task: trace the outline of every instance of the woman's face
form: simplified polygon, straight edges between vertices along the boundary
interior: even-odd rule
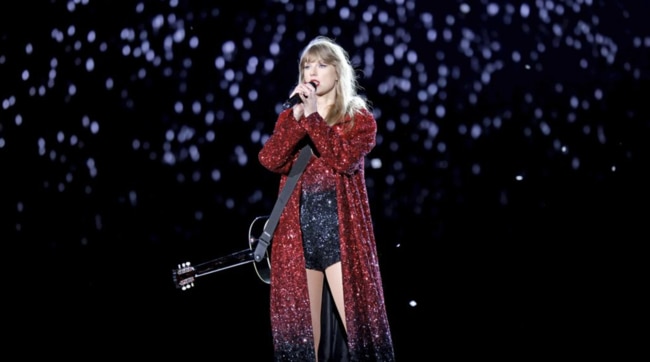
[[[303,65],[303,81],[307,83],[312,82],[319,85],[318,86],[316,91],[317,95],[321,96],[330,92],[334,89],[337,79],[337,72],[334,64],[329,64],[325,62],[320,58],[310,58]]]

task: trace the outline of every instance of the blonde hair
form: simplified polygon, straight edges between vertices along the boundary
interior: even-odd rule
[[[304,65],[307,63],[317,59],[321,59],[325,63],[335,66],[338,81],[336,83],[336,99],[325,120],[330,126],[343,121],[347,114],[352,121],[355,113],[361,110],[368,110],[369,106],[366,100],[358,95],[359,85],[354,68],[350,61],[347,51],[344,49],[332,39],[324,36],[318,36],[308,43],[301,54],[299,64],[299,72],[298,83],[303,82]]]

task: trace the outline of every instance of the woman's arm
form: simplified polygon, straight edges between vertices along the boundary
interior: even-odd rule
[[[291,108],[284,111],[279,115],[272,134],[266,142],[258,154],[259,161],[263,166],[271,171],[279,173],[288,173],[296,157],[299,150],[295,149],[298,142],[306,136],[307,132],[294,117]]]
[[[359,170],[364,164],[364,157],[375,147],[377,127],[376,121],[372,113],[364,110],[356,114],[354,122],[350,128],[349,120],[341,124],[332,127],[328,126],[318,113],[313,113],[307,117],[302,119],[300,123],[312,140],[315,146],[317,152],[322,160],[338,172],[343,173],[351,174]]]

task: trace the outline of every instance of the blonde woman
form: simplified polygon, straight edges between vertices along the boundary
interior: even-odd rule
[[[375,147],[377,126],[369,105],[358,94],[359,85],[347,52],[333,40],[325,37],[317,37],[306,46],[300,56],[297,85],[290,94],[300,97],[278,116],[273,132],[259,152],[259,161],[265,168],[280,175],[280,190],[286,182],[288,173],[304,144],[310,144],[313,154],[284,208],[271,243],[270,311],[275,361],[394,361],[392,338],[385,307],[382,283],[364,174],[365,156]]]

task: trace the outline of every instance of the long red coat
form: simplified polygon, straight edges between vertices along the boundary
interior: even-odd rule
[[[340,242],[347,330],[347,343],[350,361],[394,361],[394,354],[391,335],[385,307],[382,283],[364,175],[365,156],[375,147],[377,127],[375,117],[368,111],[359,112],[352,123],[348,116],[344,122],[329,127],[318,113],[314,113],[298,121],[293,117],[292,109],[287,109],[279,115],[273,133],[259,152],[259,161],[268,170],[281,174],[280,191],[287,179],[287,175],[298,155],[302,143],[310,139],[314,154],[306,168],[317,167],[334,173],[337,194]],[[301,177],[288,201],[276,227],[271,244],[270,314],[276,361],[314,361],[313,337],[300,224],[300,207]]]

